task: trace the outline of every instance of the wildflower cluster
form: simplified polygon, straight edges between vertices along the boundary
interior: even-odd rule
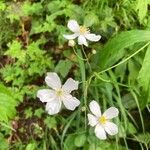
[[[40,100],[41,102],[46,103],[46,111],[47,111],[49,115],[53,115],[59,113],[62,107],[62,103],[64,105],[66,109],[74,111],[73,110],[80,105],[80,101],[75,97],[71,95],[71,92],[78,89],[79,82],[74,80],[71,78],[67,79],[67,81],[62,85],[61,81],[59,77],[56,73],[52,72],[48,72],[46,77],[45,80],[46,84],[52,89],[42,89],[37,92],[37,96]],[[94,100],[90,102],[89,107],[92,114],[89,113],[87,116],[88,117],[89,125],[93,127],[95,127],[95,135],[100,139],[105,139],[107,138],[106,133],[110,135],[114,135],[118,133],[118,129],[117,125],[110,121],[113,118],[118,116],[119,112],[117,108],[113,107],[108,108],[102,115],[99,104]],[[91,34],[89,29],[84,26],[79,26],[79,24],[74,20],[70,20],[67,25],[68,27],[74,34],[70,35],[63,35],[66,39],[70,40],[69,41],[68,45],[74,47],[75,43],[73,39],[78,38],[78,44],[88,46],[87,40],[92,41],[99,41],[101,37],[100,35]]]

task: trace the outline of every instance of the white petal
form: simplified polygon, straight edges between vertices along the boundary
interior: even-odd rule
[[[65,95],[63,99],[63,103],[68,110],[74,110],[78,105],[79,107],[80,102],[77,98],[73,97],[71,96],[73,95],[67,94],[69,95]]]
[[[74,34],[70,35],[63,35],[64,38],[70,40],[76,39],[75,38],[79,35],[77,34]]]
[[[76,20],[70,20],[67,25],[68,28],[73,32],[78,32],[79,30],[79,25]]]
[[[85,37],[82,35],[81,34],[78,38],[78,43],[79,45],[83,45],[88,46],[88,44]]]
[[[78,86],[79,82],[74,80],[71,78],[69,78],[62,87],[63,90],[69,93],[71,93],[73,90],[77,90],[78,88]]]
[[[118,116],[119,112],[117,108],[113,107],[111,107],[105,111],[103,115],[104,116],[108,119],[111,119]]]
[[[45,81],[49,87],[51,87],[53,89],[57,89],[61,88],[61,83],[60,79],[56,73],[49,72],[48,74],[47,72],[47,75],[45,79]]]
[[[44,102],[48,102],[54,100],[56,97],[55,91],[54,90],[46,89],[41,89],[43,90],[38,90],[37,95],[37,96],[40,100],[40,101]]]
[[[100,40],[101,38],[101,36],[100,35],[90,34],[85,34],[85,37],[90,41],[95,41],[96,42]]]
[[[106,122],[106,124],[104,126],[105,131],[110,135],[114,135],[118,133],[118,129],[117,125],[111,122]]]
[[[56,114],[60,111],[61,107],[61,104],[62,102],[56,99],[52,101],[51,101],[46,104],[46,111],[48,111],[48,114],[52,115]]]
[[[99,124],[97,124],[95,128],[95,133],[98,138],[104,140],[107,138],[106,135],[106,133],[103,127]]]
[[[90,110],[95,116],[100,117],[101,116],[101,112],[99,104],[95,101],[93,101],[95,100],[91,101],[89,105],[90,109]]]
[[[91,114],[86,115],[88,116],[89,125],[93,126],[92,127],[96,125],[98,123],[98,119],[93,115]]]

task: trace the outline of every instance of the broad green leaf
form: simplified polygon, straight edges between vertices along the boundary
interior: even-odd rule
[[[76,135],[68,135],[64,143],[64,150],[75,150],[74,140],[75,140]]]
[[[141,42],[145,42],[150,40],[150,31],[138,30],[132,30],[130,31],[126,31],[121,33],[116,36],[105,45],[100,54],[99,61],[100,59],[100,67],[103,69],[114,64],[115,63],[121,58],[123,57],[125,51],[123,50],[126,48],[136,43]]]
[[[139,73],[138,77],[138,81],[141,86],[143,89],[144,93],[145,93],[149,94],[147,96],[149,97],[150,96],[149,91],[150,93],[150,68],[149,70],[150,62],[150,46],[149,46],[146,52],[145,57],[143,62],[142,67]]]
[[[13,95],[12,97],[13,93],[10,93],[12,92],[8,90],[4,85],[0,83],[0,113],[1,111],[0,116],[0,121],[8,122],[8,120],[13,118],[15,115],[16,111],[15,107],[17,104],[17,103],[13,97]]]
[[[149,46],[146,52],[145,57],[143,62],[142,67],[140,71],[138,76],[138,80],[141,85],[144,89],[146,92],[148,90],[150,82],[150,68],[149,70],[150,64],[150,46]]]
[[[81,135],[76,136],[75,141],[74,139],[75,146],[80,147],[81,147],[85,144],[86,140],[86,135],[85,134],[81,134]]]
[[[36,148],[36,143],[29,143],[26,147],[26,149],[24,150],[35,150]]]

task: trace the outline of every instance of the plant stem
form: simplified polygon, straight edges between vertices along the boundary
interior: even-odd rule
[[[83,93],[84,104],[86,108],[87,105],[87,92],[86,88],[87,90],[86,83],[86,74],[84,61],[78,57],[78,61],[79,63],[81,75],[82,81],[82,90],[84,94]],[[82,52],[80,48],[79,50],[77,47],[77,52],[78,56],[81,56],[79,57],[83,58]],[[86,130],[87,123],[86,119],[87,121],[87,116],[86,109],[84,110],[85,114],[85,128]]]

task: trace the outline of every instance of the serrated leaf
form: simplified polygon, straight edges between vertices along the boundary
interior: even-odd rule
[[[100,67],[103,69],[112,65],[118,61],[118,60],[124,56],[124,49],[136,43],[141,42],[145,42],[150,40],[150,31],[138,30],[133,30],[129,31],[126,31],[119,34],[107,43],[102,50],[99,57],[100,63]]]
[[[69,69],[70,70],[72,66],[72,62],[67,60],[60,60],[55,69],[55,71],[59,73],[64,77],[67,77],[65,76],[69,73]]]
[[[8,90],[4,85],[0,83],[0,113],[1,111],[0,116],[0,121],[8,122],[8,120],[13,118],[15,116],[16,110],[15,108],[17,104],[17,102],[13,97],[11,91]]]
[[[17,41],[13,41],[13,42],[8,44],[9,49],[5,52],[5,55],[7,55],[13,58],[17,58],[19,61],[24,62],[25,60],[26,52],[21,49],[21,43],[20,43]]]
[[[141,143],[145,143],[145,144],[150,146],[150,133],[146,133],[144,134],[140,134],[136,136],[136,140]]]

